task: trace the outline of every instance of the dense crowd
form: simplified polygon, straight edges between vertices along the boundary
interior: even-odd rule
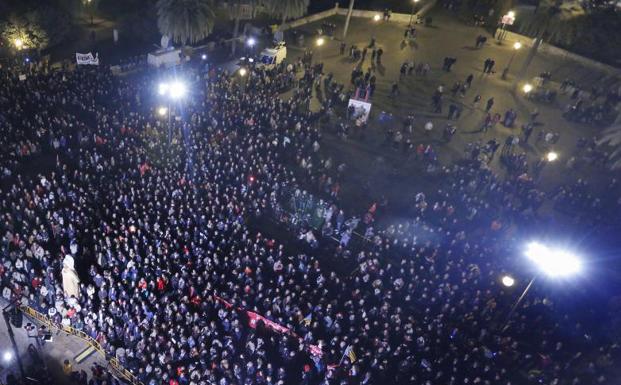
[[[205,73],[189,64],[176,72],[142,72],[131,77],[114,77],[107,68],[32,72],[22,81],[13,70],[0,71],[0,119],[4,149],[1,155],[2,257],[2,297],[36,308],[58,324],[70,325],[94,338],[145,384],[239,385],[470,384],[613,384],[615,364],[621,357],[620,347],[592,335],[578,320],[557,313],[550,301],[536,294],[527,299],[504,331],[506,314],[513,298],[498,281],[517,252],[511,242],[498,242],[514,222],[534,217],[545,196],[522,168],[505,180],[494,174],[476,152],[466,163],[440,167],[442,186],[432,195],[416,194],[412,219],[383,228],[373,222],[383,202],[371,202],[368,212],[346,215],[335,203],[346,165],[335,165],[321,154],[321,124],[336,124],[332,111],[344,89],[307,61],[271,69],[252,69],[246,78],[213,69]],[[290,247],[252,226],[281,209],[296,189],[325,197],[328,203],[320,205],[321,231],[304,225],[300,243]],[[158,80],[180,77],[190,84],[191,95],[172,106],[173,143],[168,142],[168,121],[155,113],[160,101],[154,96]],[[66,256],[71,256],[82,279],[78,296],[65,296],[60,273]],[[585,184],[563,187],[553,198],[568,205]],[[87,376],[85,372],[72,374],[76,384],[105,383],[106,376]],[[324,94],[320,113],[309,111],[310,98]],[[335,260],[350,267],[350,276],[332,269]],[[280,91],[293,87],[291,99],[280,99]],[[364,233],[364,238],[351,243],[349,237]],[[265,318],[252,323],[256,314]]]

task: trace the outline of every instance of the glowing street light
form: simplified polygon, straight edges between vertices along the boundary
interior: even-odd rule
[[[14,44],[17,49],[20,50],[22,49],[24,44],[22,39],[18,38],[17,37],[14,41]]]
[[[170,86],[169,93],[170,97],[174,99],[178,99],[184,96],[185,96],[186,90],[185,84],[181,82],[177,81],[174,81]]]
[[[531,242],[526,247],[524,254],[537,268],[539,272],[545,274],[547,277],[556,279],[569,277],[578,274],[582,269],[582,262],[579,257],[566,250],[551,247],[538,242]],[[503,332],[508,328],[511,317],[529,291],[539,274],[535,274],[511,309],[502,330]]]
[[[380,21],[381,17],[379,14],[375,14],[373,17],[373,19],[375,22]]]
[[[529,94],[532,91],[533,87],[532,85],[527,83],[527,84],[524,85],[522,89],[525,94]]]
[[[546,158],[548,162],[552,162],[558,159],[558,153],[554,152],[555,151],[551,151],[546,154]]]
[[[254,46],[256,43],[256,39],[252,37],[251,37],[247,39],[246,44],[250,47],[254,47]]]
[[[512,277],[508,275],[504,275],[501,280],[502,284],[506,287],[512,287],[515,283],[515,279]]]
[[[528,259],[535,263],[538,269],[549,277],[556,278],[571,276],[581,271],[582,267],[582,262],[577,256],[565,250],[552,248],[537,242],[532,242],[527,245],[525,254]]]
[[[325,39],[321,37],[318,37],[316,41],[316,45],[320,47],[320,46],[324,45],[325,41]]]
[[[246,75],[247,74],[247,70],[244,68],[240,68],[239,71],[240,76],[242,76],[242,77]]]
[[[187,89],[185,83],[175,80],[171,82],[163,82],[158,85],[158,93],[163,96],[167,97],[168,101],[168,108],[160,107],[157,112],[161,116],[168,114],[168,142],[171,143],[172,141],[172,126],[171,115],[169,112],[171,107],[170,100],[178,100],[182,98],[186,95]]]

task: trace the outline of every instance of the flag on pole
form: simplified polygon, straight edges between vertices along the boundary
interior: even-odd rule
[[[344,354],[349,358],[351,363],[355,362],[357,359],[357,357],[353,349],[352,345],[349,345],[346,349]]]
[[[310,313],[302,319],[301,323],[305,325],[305,326],[309,326],[312,322],[312,313]]]

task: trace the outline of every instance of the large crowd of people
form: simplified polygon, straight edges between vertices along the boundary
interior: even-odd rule
[[[323,66],[300,61],[292,65],[250,69],[246,77],[187,64],[173,72],[146,71],[127,77],[114,77],[108,68],[29,71],[25,80],[9,69],[0,70],[0,129],[4,140],[0,157],[2,261],[0,272],[3,299],[34,307],[60,325],[70,325],[97,340],[110,356],[114,356],[144,384],[241,385],[500,384],[536,383],[562,385],[613,384],[621,353],[619,346],[589,330],[576,318],[560,313],[545,297],[535,294],[526,299],[511,320],[504,319],[516,294],[499,283],[499,277],[513,265],[514,244],[498,240],[509,238],[509,228],[535,218],[547,194],[539,190],[527,163],[504,179],[492,171],[480,152],[498,148],[498,143],[473,145],[463,163],[438,167],[442,182],[437,191],[416,194],[411,219],[384,227],[375,221],[387,202],[369,202],[368,212],[344,214],[337,200],[346,165],[337,165],[321,151],[323,125],[339,126],[341,118],[332,111],[345,89],[323,73]],[[554,192],[554,203],[590,215],[619,208],[614,180],[605,198],[592,194],[583,180]],[[268,217],[282,224],[290,219],[282,211],[295,211],[314,195],[326,200],[312,206],[319,223],[309,224],[303,215],[298,219],[299,243],[287,246],[275,233],[265,232],[253,225]],[[157,81],[179,78],[190,84],[188,97],[170,105],[171,122],[158,115]],[[60,271],[70,255],[82,280],[77,295],[66,295]],[[109,376],[72,373],[75,384],[107,383]],[[318,113],[309,110],[310,99],[321,94],[323,106]],[[335,263],[348,266],[351,275],[332,269]],[[294,89],[289,100],[278,97],[282,89]]]

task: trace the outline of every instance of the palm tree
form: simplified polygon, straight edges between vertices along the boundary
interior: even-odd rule
[[[191,43],[195,43],[207,37],[213,29],[215,20],[214,6],[211,0],[158,0],[156,5],[158,18],[157,23],[161,33],[170,37],[174,42],[178,42],[182,44]]]
[[[267,0],[265,5],[268,13],[273,16],[281,18],[283,25],[286,20],[301,17],[305,15],[307,11],[309,4],[309,0]]]

